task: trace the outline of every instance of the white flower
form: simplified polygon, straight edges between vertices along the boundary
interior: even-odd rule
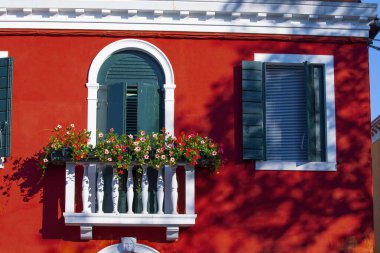
[[[165,160],[166,158],[165,154],[164,156],[163,154],[161,157],[162,160]]]
[[[173,157],[171,157],[170,160],[171,162],[175,162],[175,158]]]
[[[206,143],[202,140],[200,143],[201,143],[202,145]]]
[[[98,134],[99,138],[102,138],[103,137],[103,133],[101,132]]]
[[[45,157],[43,160],[44,163],[47,163],[48,161],[47,157],[46,159]]]
[[[127,136],[131,139],[133,139],[133,135],[131,134],[130,134]]]
[[[73,129],[75,126],[73,123],[69,125],[72,127]]]
[[[111,162],[112,160],[112,158],[108,158],[107,160]]]
[[[135,141],[133,144],[136,146],[138,145],[138,142]]]
[[[214,150],[212,153],[213,156],[216,156],[217,154],[216,150],[215,152]]]
[[[155,133],[151,136],[155,139],[157,139],[157,134]]]
[[[59,124],[58,123],[57,128],[61,129],[63,127]]]
[[[154,166],[157,168],[161,168],[160,167],[158,164]]]
[[[104,151],[105,154],[109,154],[109,152],[106,148]]]
[[[139,152],[141,149],[138,145],[134,150],[137,152]]]
[[[68,135],[71,133],[68,131],[65,133]]]

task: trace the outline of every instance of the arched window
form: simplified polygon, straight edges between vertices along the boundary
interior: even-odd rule
[[[165,82],[165,78],[161,67],[156,60],[146,53],[135,50],[124,50],[112,54],[101,66],[98,74],[97,81],[99,83],[97,113],[97,128],[103,132],[107,132],[110,128],[114,129],[116,133],[136,134],[138,130],[143,130],[147,132],[158,132],[160,128],[164,127],[164,91],[163,86]]]

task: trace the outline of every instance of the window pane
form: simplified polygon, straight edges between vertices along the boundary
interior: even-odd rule
[[[308,156],[307,149],[307,123],[306,112],[305,83],[305,68],[303,64],[267,64],[265,75],[266,117],[266,154],[267,160],[278,161],[307,161]]]

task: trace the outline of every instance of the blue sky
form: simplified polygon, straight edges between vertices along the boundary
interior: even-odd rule
[[[374,50],[376,49],[369,48],[370,68],[370,78],[371,100],[371,118],[372,120],[376,118],[380,113],[380,69],[379,71],[380,65],[380,51]],[[361,2],[368,3],[376,3],[380,6],[380,0],[364,0]],[[374,41],[374,45],[380,47],[380,41]],[[379,33],[376,38],[376,39],[380,40],[380,33]],[[380,9],[378,5],[378,16],[380,16]]]

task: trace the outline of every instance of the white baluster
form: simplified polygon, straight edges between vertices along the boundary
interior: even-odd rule
[[[74,213],[75,211],[75,164],[67,161],[66,166],[66,178],[65,197],[65,212],[70,213]]]
[[[157,214],[163,214],[163,209],[164,191],[164,184],[162,172],[162,168],[161,167],[158,171],[157,184],[157,192],[158,210]]]
[[[148,199],[148,190],[149,184],[147,174],[147,165],[144,165],[142,166],[143,170],[142,178],[141,182],[142,198],[142,205],[143,209],[142,212],[143,214],[147,214],[148,213],[147,209]]]
[[[104,184],[103,171],[103,167],[100,167],[98,171],[97,186],[97,197],[98,209],[97,213],[103,213],[103,208],[104,190]]]
[[[82,212],[85,213],[89,213],[89,183],[88,172],[88,168],[86,165],[84,168],[84,172],[82,180],[82,200],[83,208]]]
[[[113,213],[118,214],[118,209],[119,191],[119,183],[117,171],[116,169],[113,169],[112,190],[112,194],[113,206]]]
[[[173,166],[172,169],[172,178],[171,193],[172,205],[173,209],[172,210],[172,214],[178,214],[177,209],[178,191],[178,185],[176,175],[176,167]]]
[[[131,214],[133,214],[132,206],[133,204],[134,193],[133,189],[134,187],[133,174],[132,169],[133,171],[133,166],[132,166],[128,168],[128,175],[126,184],[127,188],[127,194],[128,212],[126,213]]]

